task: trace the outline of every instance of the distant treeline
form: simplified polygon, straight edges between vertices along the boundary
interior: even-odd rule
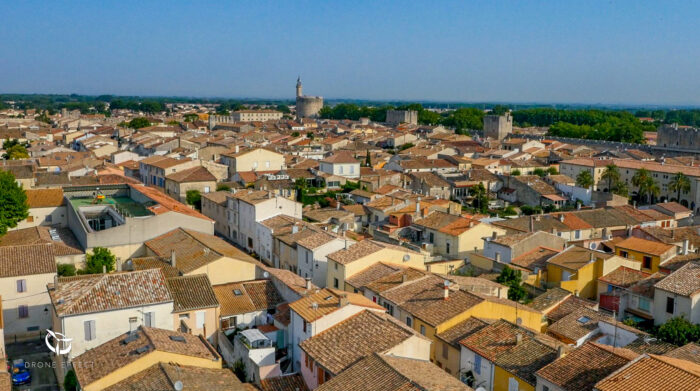
[[[80,110],[82,114],[101,113],[108,114],[107,103],[111,109],[127,109],[149,113],[166,112],[166,103],[219,104],[219,114],[225,114],[231,110],[241,108],[243,104],[256,105],[272,105],[283,111],[289,112],[287,105],[293,102],[288,100],[248,100],[205,98],[154,97],[120,96],[107,95],[91,96],[73,94],[68,95],[18,94],[0,94],[0,109],[10,108],[8,102],[15,102],[14,107],[19,110],[36,109],[41,111],[46,110],[50,114],[54,114],[64,108],[71,110]]]

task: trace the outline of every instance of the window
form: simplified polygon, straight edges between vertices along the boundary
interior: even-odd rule
[[[205,186],[204,189],[204,193],[208,193],[210,192],[210,188],[209,186]]]
[[[18,316],[20,319],[23,318],[28,318],[29,316],[29,307],[26,305],[19,305],[18,308]]]
[[[474,371],[475,373],[480,375],[481,373],[481,356],[477,354],[475,354],[474,361]]]
[[[270,166],[270,161],[266,161],[265,166],[267,168],[271,167]]]
[[[96,337],[96,333],[95,320],[90,320],[88,321],[84,321],[84,337],[85,341],[90,341],[95,339]]]
[[[198,311],[196,314],[196,325],[195,327],[200,329],[203,328],[204,328],[205,320],[205,311]]]
[[[432,243],[434,242],[434,233],[430,232],[429,235],[429,242]]]
[[[543,385],[542,391],[550,391],[549,387],[545,385]]]
[[[564,270],[562,270],[562,275],[561,280],[564,281],[569,281],[571,277],[571,272]]]
[[[350,166],[349,168],[350,170],[348,171],[352,174],[354,174],[354,166]]]
[[[446,359],[448,358],[448,348],[447,344],[442,343],[442,357]]]
[[[420,331],[421,335],[425,336],[426,334],[426,329],[424,325],[421,325],[420,327]]]
[[[508,391],[519,391],[519,384],[517,380],[515,378],[511,377],[509,378],[508,387]]]
[[[652,258],[649,256],[643,256],[643,263],[642,267],[646,269],[651,269],[652,262]]]
[[[334,278],[334,281],[333,285],[335,289],[339,289],[339,280],[336,278]]]
[[[303,321],[303,332],[306,333],[307,331],[307,323],[304,319]]]
[[[613,292],[614,288],[614,286],[610,284],[608,284],[607,288],[607,292]]]
[[[17,283],[17,291],[18,293],[22,293],[27,291],[26,281],[25,279],[21,279],[16,281]]]
[[[34,221],[34,217],[32,216],[28,216],[26,219],[26,221],[31,223],[32,222]]]
[[[671,297],[667,297],[666,302],[666,313],[673,314],[674,312],[675,303],[675,299]]]
[[[52,215],[48,215],[45,217],[45,221],[48,222],[52,222]]]
[[[408,318],[407,316],[406,321],[407,326],[412,327],[412,320],[409,316]]]
[[[394,309],[393,305],[390,304],[386,302],[383,305],[387,310],[389,314],[393,316],[394,314]]]
[[[144,314],[144,320],[145,326],[150,327],[155,327],[155,312],[147,312],[145,313]]]
[[[309,262],[310,257],[310,253],[309,252],[305,252],[306,258],[305,256],[306,260],[306,264],[310,263]]]
[[[378,297],[374,296],[373,295],[372,300],[374,303],[377,303],[377,298]]]
[[[343,166],[341,166],[343,165],[339,166],[339,174],[343,174]]]
[[[646,312],[650,312],[650,300],[647,298],[640,297],[638,303],[638,309],[639,309]]]
[[[450,252],[450,243],[446,243],[446,253],[449,254]]]
[[[580,230],[576,230],[575,233],[575,239],[580,239],[581,230],[580,232]]]
[[[626,251],[620,250],[619,254],[621,257],[628,258],[628,252]]]

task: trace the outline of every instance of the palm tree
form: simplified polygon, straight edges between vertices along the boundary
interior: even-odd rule
[[[673,177],[670,182],[668,186],[670,191],[676,191],[677,193],[676,201],[680,203],[680,198],[681,192],[689,192],[691,189],[691,184],[689,179],[686,175],[681,172],[677,172]]]
[[[632,179],[632,184],[638,188],[638,197],[640,201],[642,200],[643,190],[642,188],[647,181],[651,178],[649,171],[641,167],[634,175]]]
[[[654,197],[659,195],[660,191],[659,187],[656,183],[651,176],[648,176],[648,171],[641,169],[633,178],[633,184],[638,187],[638,197],[640,201],[641,201],[648,196],[648,203],[651,203]],[[645,172],[638,176],[642,171],[646,171]]]
[[[626,182],[621,181],[617,181],[614,185],[612,192],[617,195],[625,197],[628,197],[628,187]]]
[[[618,168],[615,164],[608,164],[604,170],[601,175],[601,179],[607,180],[607,187],[608,191],[612,192],[613,188],[613,184],[618,182],[620,179],[620,174]]]
[[[593,178],[590,172],[586,170],[587,171],[581,171],[577,176],[576,181],[576,185],[580,187],[588,189],[589,188],[594,185],[593,184]]]

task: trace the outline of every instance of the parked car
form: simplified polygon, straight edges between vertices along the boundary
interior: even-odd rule
[[[31,374],[24,359],[17,359],[12,361],[12,364],[10,369],[13,386],[27,384],[31,383]]]

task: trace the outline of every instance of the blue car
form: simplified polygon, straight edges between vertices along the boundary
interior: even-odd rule
[[[27,366],[26,362],[22,359],[17,359],[12,361],[11,372],[12,381],[13,385],[20,385],[27,384],[31,383],[31,374]]]

